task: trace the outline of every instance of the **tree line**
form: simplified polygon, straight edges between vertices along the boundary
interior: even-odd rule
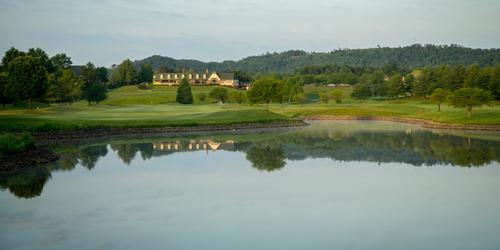
[[[151,65],[142,65],[138,73],[130,60],[124,60],[121,64],[110,70],[104,67],[97,67],[90,62],[83,66],[73,66],[70,57],[64,53],[58,53],[51,57],[43,50],[39,48],[32,48],[27,51],[21,51],[13,47],[5,52],[0,65],[0,102],[5,110],[6,104],[12,104],[16,106],[20,103],[25,101],[31,110],[33,101],[49,104],[58,102],[70,104],[81,99],[86,99],[90,105],[93,101],[97,103],[107,98],[106,93],[107,89],[126,85],[152,81],[153,71]]]
[[[387,65],[396,64],[400,67],[405,68],[432,67],[445,64],[450,65],[467,65],[478,64],[482,66],[492,66],[500,62],[500,49],[476,49],[468,48],[458,45],[428,45],[415,44],[410,46],[393,48],[381,47],[362,49],[336,49],[329,52],[307,52],[299,50],[292,50],[279,53],[267,53],[256,56],[252,56],[236,61],[231,60],[220,62],[204,62],[195,60],[175,59],[157,55],[133,62],[137,68],[144,63],[152,65],[153,70],[157,70],[161,65],[173,70],[190,69],[201,72],[207,68],[223,72],[241,71],[261,74],[278,73],[290,73],[307,66],[321,66],[335,63],[339,65],[346,65],[354,67],[366,67],[381,68]]]

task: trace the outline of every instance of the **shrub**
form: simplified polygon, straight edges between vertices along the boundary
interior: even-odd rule
[[[294,101],[302,105],[302,104],[306,104],[308,101],[307,97],[303,94],[301,94],[303,93],[299,94],[295,96],[294,97]]]
[[[149,90],[153,89],[153,85],[151,84],[145,83],[141,83],[137,85],[137,88],[141,90]]]
[[[96,102],[97,104],[101,101],[105,100],[107,98],[107,94],[105,93],[107,92],[106,87],[102,84],[96,83],[92,85],[85,91],[85,97],[89,104],[90,106],[91,104],[91,102]]]
[[[343,93],[342,92],[338,90],[333,90],[335,91],[332,91],[331,95],[337,104],[343,103],[342,102]]]
[[[331,97],[328,93],[320,93],[320,98],[324,103],[328,103]]]
[[[246,95],[243,93],[236,91],[232,92],[231,92],[229,96],[231,101],[240,104],[246,101]]]
[[[205,102],[207,95],[206,93],[202,92],[197,94],[197,99],[201,102],[203,102],[201,103]]]
[[[17,136],[14,134],[10,133],[6,133],[0,134],[0,155],[5,155],[17,153],[22,152],[33,147],[34,145],[34,140],[30,133],[26,132],[23,132],[23,133]]]

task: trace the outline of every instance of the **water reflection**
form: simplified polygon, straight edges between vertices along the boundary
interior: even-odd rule
[[[0,175],[0,188],[9,190],[14,195],[24,198],[32,198],[40,195],[46,182],[50,179],[52,171],[70,171],[79,164],[92,171],[98,161],[106,157],[112,150],[126,166],[139,156],[144,161],[157,157],[164,157],[181,152],[203,151],[207,153],[224,151],[244,153],[251,166],[260,171],[275,171],[285,168],[287,161],[297,161],[309,158],[326,158],[342,161],[363,161],[383,163],[403,163],[418,166],[450,165],[462,167],[480,167],[495,161],[500,163],[500,141],[485,138],[460,135],[441,134],[414,128],[396,127],[396,129],[356,129],[347,123],[346,127],[313,125],[303,129],[280,132],[238,135],[194,136],[189,137],[102,142],[91,145],[66,145],[54,148],[61,156],[61,160],[46,168],[39,168],[17,173]]]

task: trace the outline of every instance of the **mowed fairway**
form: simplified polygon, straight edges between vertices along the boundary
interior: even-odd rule
[[[402,100],[370,101],[353,100],[350,96],[351,88],[339,88],[344,94],[343,102],[339,105],[333,102],[323,103],[316,100],[320,93],[332,91],[332,88],[322,87],[308,87],[304,89],[305,93],[313,103],[305,104],[271,104],[269,112],[265,110],[265,105],[233,104],[229,103],[219,104],[209,98],[202,103],[195,97],[199,93],[209,93],[214,87],[205,86],[192,88],[196,103],[192,105],[175,104],[176,87],[156,87],[152,90],[140,90],[135,86],[128,86],[113,90],[108,93],[109,98],[101,104],[89,106],[85,101],[80,101],[71,105],[63,104],[54,105],[50,107],[31,110],[21,109],[10,109],[0,112],[0,130],[38,130],[71,129],[102,127],[150,127],[173,126],[190,126],[214,124],[226,124],[260,122],[294,119],[300,119],[309,115],[343,115],[366,116],[385,116],[427,119],[439,122],[461,124],[500,124],[500,107],[497,102],[492,106],[486,106],[474,109],[471,119],[466,118],[464,110],[453,108],[447,105],[442,105],[442,112],[438,112],[435,104],[421,98],[407,98]],[[243,91],[232,89],[228,91]]]

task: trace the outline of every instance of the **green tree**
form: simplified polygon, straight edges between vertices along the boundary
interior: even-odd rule
[[[229,99],[236,103],[240,104],[246,101],[246,95],[243,93],[239,91],[234,91],[229,94]]]
[[[178,86],[176,98],[176,102],[182,104],[192,104],[193,102],[193,97],[189,83],[186,79],[182,79],[180,85]]]
[[[17,101],[23,99],[27,99],[30,110],[32,107],[32,99],[43,96],[45,93],[47,85],[47,72],[45,66],[39,58],[28,55],[16,57],[12,62],[9,63],[8,70],[8,80],[6,88],[6,94],[12,97]]]
[[[139,82],[143,83],[144,82],[151,83],[153,79],[153,73],[154,73],[151,65],[149,64],[142,64],[139,72],[138,79],[139,77]]]
[[[69,57],[64,53],[60,53],[51,57],[50,60],[56,71],[61,71],[65,69],[68,69],[72,64],[71,58]]]
[[[465,87],[467,88],[461,88],[457,90],[451,95],[450,99],[450,103],[456,108],[466,108],[467,117],[470,118],[473,107],[480,107],[485,104],[489,105],[493,98],[490,91],[477,88],[471,88]]]
[[[8,73],[6,72],[0,72],[0,102],[2,105],[4,111],[6,108],[6,104],[10,103],[14,100],[7,94],[6,90],[6,88],[8,81]]]
[[[500,64],[497,64],[491,71],[491,75],[489,80],[488,89],[491,91],[495,98],[500,99]]]
[[[269,110],[269,104],[274,101],[282,102],[284,96],[283,93],[284,88],[284,84],[282,80],[272,76],[268,77],[264,77],[257,80],[253,83],[250,89],[247,94],[249,100],[252,104],[259,103],[266,103],[266,110]]]
[[[402,96],[406,95],[405,88],[405,84],[402,79],[402,75],[397,74],[393,76],[386,82],[387,90],[387,95],[392,98],[398,98]]]
[[[72,70],[66,69],[62,71],[62,76],[58,79],[59,95],[60,100],[67,102],[70,104],[81,97],[81,84],[79,83],[77,78]]]
[[[83,84],[83,88],[86,90],[87,89],[94,84],[98,82],[97,77],[97,72],[96,68],[94,64],[90,62],[89,62],[82,68],[80,77]]]
[[[16,58],[20,56],[24,56],[25,54],[25,52],[20,51],[13,47],[10,48],[10,49],[6,51],[4,56],[2,59],[2,64],[5,69],[7,69],[10,62],[11,62]]]
[[[321,100],[325,103],[328,103],[331,98],[331,95],[328,93],[320,93],[319,95]]]
[[[355,86],[353,90],[352,96],[358,99],[365,99],[372,98],[377,96],[382,97],[387,95],[386,87],[384,83],[384,73],[380,71],[376,71],[372,73],[363,73],[360,78],[359,82]]]
[[[57,77],[55,73],[49,73],[47,76],[47,88],[43,98],[49,107],[51,103],[59,102],[58,101],[60,100],[59,95],[59,91],[60,91],[57,80]]]
[[[107,97],[106,88],[103,84],[97,83],[95,83],[85,90],[85,97],[89,104],[89,106],[90,106],[92,102],[97,102],[95,103],[99,104],[99,102],[105,100]]]
[[[137,82],[138,79],[137,72],[134,65],[131,60],[127,59],[126,59],[116,68],[112,71],[111,77],[110,81],[113,87],[117,87],[127,85],[138,83]]]
[[[43,50],[39,48],[30,48],[26,54],[35,58],[37,58],[40,63],[41,63],[48,73],[53,73],[55,72],[55,68],[51,61],[49,57],[44,50]]]
[[[437,104],[438,108],[438,112],[442,111],[441,110],[440,108],[442,103],[444,103],[447,99],[449,95],[449,92],[446,90],[441,89],[443,88],[436,88],[430,97],[431,101],[432,101]]]
[[[306,94],[301,93],[294,96],[294,101],[297,103],[302,104],[300,105],[307,104],[308,100],[306,96],[304,95]]]
[[[229,94],[226,88],[221,87],[217,87],[210,91],[209,96],[214,99],[215,99],[221,104],[227,101],[229,97]]]
[[[95,71],[96,77],[97,84],[98,83],[107,83],[109,81],[108,78],[108,70],[104,67],[97,67]]]
[[[332,90],[331,96],[335,101],[338,104],[342,103],[343,93],[339,90],[334,90],[333,92]]]
[[[286,81],[284,93],[286,99],[287,98],[288,99],[288,103],[290,103],[295,95],[296,95],[303,92],[303,89],[302,85],[297,78],[293,78]]]

